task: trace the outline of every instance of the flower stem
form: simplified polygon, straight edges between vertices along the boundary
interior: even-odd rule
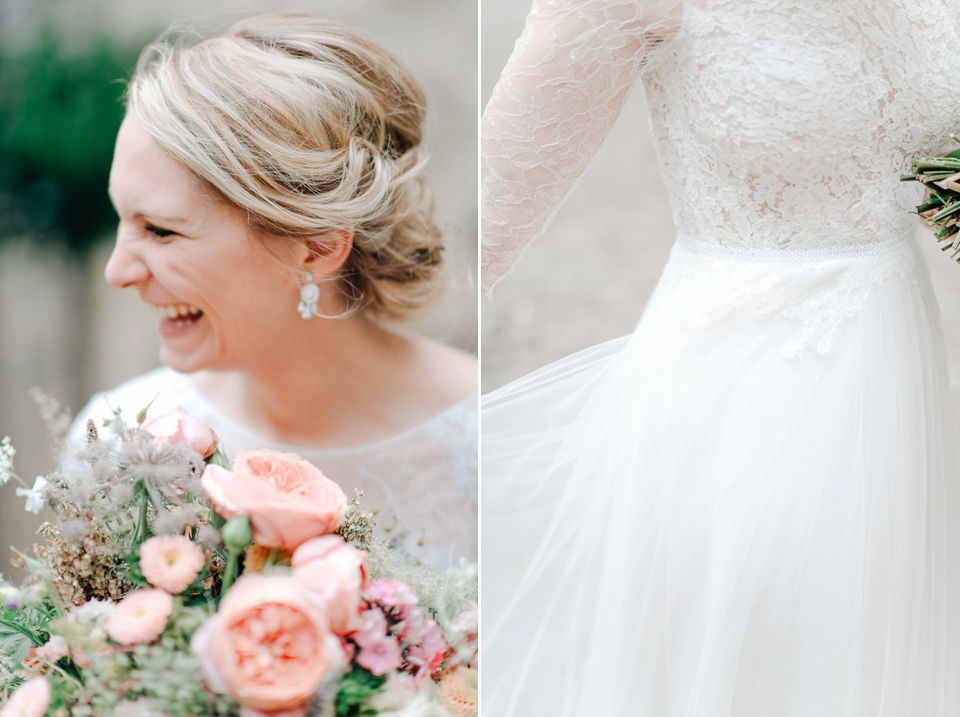
[[[10,476],[26,489],[31,491],[31,487],[21,478],[16,474],[11,472]]]
[[[145,541],[147,537],[148,499],[146,492],[142,493],[142,500],[140,508],[138,536],[138,543],[141,543]]]
[[[224,570],[222,584],[220,594],[221,598],[227,591],[235,579],[237,575],[239,561],[239,557],[244,550],[228,545],[228,559]]]

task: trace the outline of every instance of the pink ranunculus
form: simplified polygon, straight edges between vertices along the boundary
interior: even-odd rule
[[[142,428],[153,435],[157,442],[175,445],[181,443],[186,443],[205,458],[211,456],[216,450],[218,443],[218,438],[215,432],[200,420],[193,417],[178,407],[145,423]]]
[[[406,657],[408,662],[416,667],[415,677],[418,684],[425,677],[439,668],[442,663],[448,648],[442,632],[436,622],[423,613],[419,608],[410,612],[402,624],[401,635],[402,639],[408,646]]]
[[[338,639],[330,633],[326,615],[303,595],[291,577],[279,575],[245,574],[237,580],[224,597],[217,612],[194,635],[190,646],[199,655],[208,686],[214,691],[231,695],[244,709],[273,713],[287,711],[298,714],[331,671],[341,663],[342,655]]]
[[[402,621],[395,626],[399,634],[404,641],[418,643],[420,642],[420,633],[425,629],[427,618],[421,610],[414,609],[407,612]]]
[[[202,477],[203,486],[218,513],[228,519],[242,513],[248,515],[254,532],[254,541],[261,546],[280,548],[291,552],[309,539],[330,533],[339,526],[347,509],[347,498],[340,486],[324,476],[320,470],[298,456],[267,449],[238,454],[232,472],[215,465],[208,465]]]
[[[442,663],[448,648],[438,628],[437,633],[425,638],[423,642],[408,649],[408,661],[419,666],[417,676],[421,678],[436,671]]]
[[[173,609],[173,598],[165,591],[158,589],[141,589],[130,594],[119,603],[108,621],[108,635],[117,643],[125,645],[145,644],[158,637],[164,630]]]
[[[150,584],[173,595],[181,594],[190,586],[206,563],[206,557],[201,547],[185,536],[179,535],[160,535],[149,538],[141,545],[139,562],[142,574]]]
[[[403,661],[401,649],[395,637],[387,635],[376,641],[370,642],[363,646],[356,657],[356,662],[376,676],[380,676],[400,667]]]
[[[365,592],[366,597],[371,601],[376,602],[388,607],[395,607],[400,613],[417,606],[417,596],[411,587],[405,583],[390,579],[383,578],[373,582]]]
[[[388,628],[386,618],[380,609],[374,608],[364,611],[361,615],[361,627],[350,636],[360,647],[380,641],[387,634]]]
[[[52,694],[49,682],[43,677],[35,677],[21,684],[11,695],[0,712],[5,717],[43,717],[51,702]]]
[[[366,554],[350,545],[338,536],[328,535],[309,540],[298,547],[292,557],[293,578],[307,591],[308,596],[325,609],[329,618],[331,630],[338,635],[346,635],[360,628],[362,624],[360,614],[364,603],[362,593],[369,583],[366,567]]]

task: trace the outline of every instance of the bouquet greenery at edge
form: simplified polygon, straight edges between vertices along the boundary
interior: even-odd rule
[[[960,228],[957,224],[957,220],[960,215],[960,148],[939,157],[921,157],[912,166],[912,174],[901,176],[901,181],[917,181],[925,186],[929,194],[921,204],[917,206],[916,212],[925,219],[928,225],[935,229],[935,236],[943,251],[952,251],[951,258],[960,261]],[[960,142],[960,134],[952,137],[954,141]]]

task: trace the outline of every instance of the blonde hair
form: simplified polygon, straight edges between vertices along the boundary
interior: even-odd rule
[[[353,247],[339,274],[352,311],[362,309],[381,317],[398,318],[423,304],[433,293],[441,262],[442,240],[433,218],[432,190],[425,174],[421,143],[425,110],[425,95],[406,69],[386,50],[347,25],[302,14],[272,14],[241,21],[223,32],[186,48],[164,38],[144,49],[128,89],[128,107],[164,150],[249,215],[251,225],[268,233],[304,239],[340,230],[353,230]]]

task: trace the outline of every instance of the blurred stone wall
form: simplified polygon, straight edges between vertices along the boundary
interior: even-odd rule
[[[240,18],[266,12],[303,11],[336,19],[359,28],[394,52],[422,83],[428,98],[427,144],[430,150],[438,217],[447,237],[450,289],[435,311],[423,318],[414,329],[474,352],[477,344],[476,259],[477,0],[278,0],[259,4],[234,0],[167,0],[158,3],[135,0],[0,0],[0,44],[6,53],[27,49],[46,24],[65,31],[72,50],[82,53],[85,42],[97,32],[108,31],[121,40],[147,41],[173,23],[190,27],[220,27]],[[16,471],[31,485],[36,475],[49,472],[55,465],[47,435],[27,390],[36,385],[78,411],[90,396],[158,365],[154,313],[141,303],[136,294],[107,288],[101,276],[113,239],[109,237],[88,257],[72,257],[39,247],[27,237],[0,237],[0,437],[10,435],[17,450]],[[0,572],[7,572],[8,545],[29,549],[37,520],[25,512],[12,484],[0,490]]]

